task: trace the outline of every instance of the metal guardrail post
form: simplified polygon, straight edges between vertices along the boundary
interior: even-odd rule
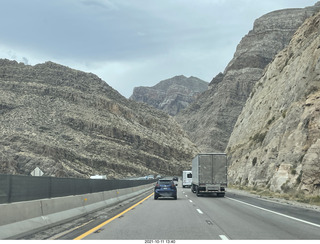
[[[52,198],[52,178],[50,175],[48,178],[48,198]]]
[[[7,190],[7,202],[10,203],[11,203],[12,186],[12,175],[8,175],[8,179],[7,177],[8,182],[7,187],[8,187]]]

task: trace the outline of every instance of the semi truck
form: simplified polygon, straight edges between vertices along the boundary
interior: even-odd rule
[[[225,193],[225,190],[227,186],[227,155],[224,153],[205,153],[199,154],[192,160],[192,180],[191,191],[198,196],[202,195],[207,194],[215,195],[219,197],[224,197]]]
[[[187,187],[191,187],[192,181],[192,171],[188,170],[189,171],[183,171],[182,176],[182,184],[183,188]]]

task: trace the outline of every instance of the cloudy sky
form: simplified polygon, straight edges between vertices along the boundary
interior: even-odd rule
[[[266,1],[250,0],[53,0],[49,1],[39,0],[0,0],[1,13],[0,18],[0,58],[6,58],[27,64],[33,65],[47,61],[52,61],[76,69],[96,74],[124,96],[129,98],[135,86],[152,86],[160,81],[177,75],[194,76],[209,82],[217,73],[222,72],[232,58],[240,39],[252,29],[254,20],[271,11],[286,8],[298,8],[314,5],[318,0],[270,0]]]

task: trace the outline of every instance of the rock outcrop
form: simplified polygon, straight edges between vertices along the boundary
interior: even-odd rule
[[[164,80],[160,82],[156,85],[152,87],[138,87],[134,88],[133,95],[129,98],[138,102],[143,102],[152,106],[156,108],[164,111],[173,116],[177,114],[181,110],[185,108],[192,102],[196,99],[197,96],[208,88],[208,83],[202,80],[195,77],[190,77],[188,78],[182,75],[180,76],[176,76],[170,79]]]
[[[227,152],[230,157],[229,179],[232,183],[267,188],[272,191],[287,192],[301,191],[311,194],[320,195],[320,58],[320,13],[317,14],[307,19],[294,35],[288,46],[282,51],[278,53],[273,61],[266,69],[261,79],[257,82],[236,123],[228,144]]]
[[[185,110],[181,112],[175,117],[189,135],[192,141],[204,152],[221,152],[225,150],[233,128],[242,109],[251,92],[253,87],[263,74],[264,68],[273,60],[274,56],[288,44],[294,33],[303,22],[306,19],[318,11],[319,6],[314,6],[301,9],[288,9],[276,11],[264,15],[255,21],[253,28],[241,41],[237,47],[235,54],[223,73],[218,74],[211,82],[208,90],[203,93]]]
[[[50,62],[33,66],[2,59],[0,65],[0,173],[19,174],[28,175],[38,166],[46,175],[64,177],[86,177],[96,174],[106,175],[110,178],[119,178],[131,176],[142,176],[148,174],[180,174],[181,170],[190,167],[191,159],[197,151],[196,147],[191,143],[182,129],[169,115],[143,104],[128,100],[122,96],[94,74],[78,71]]]

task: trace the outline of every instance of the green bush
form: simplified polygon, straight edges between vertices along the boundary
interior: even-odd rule
[[[275,116],[273,116],[272,119],[271,119],[266,123],[269,125],[275,120]]]
[[[284,110],[282,113],[282,117],[285,118],[286,116],[287,110]]]
[[[264,139],[267,133],[268,132],[263,132],[265,133],[259,133],[255,134],[253,138],[252,139],[256,142],[258,143],[263,142]]]
[[[257,157],[254,157],[252,161],[252,166],[255,166],[257,162]]]

